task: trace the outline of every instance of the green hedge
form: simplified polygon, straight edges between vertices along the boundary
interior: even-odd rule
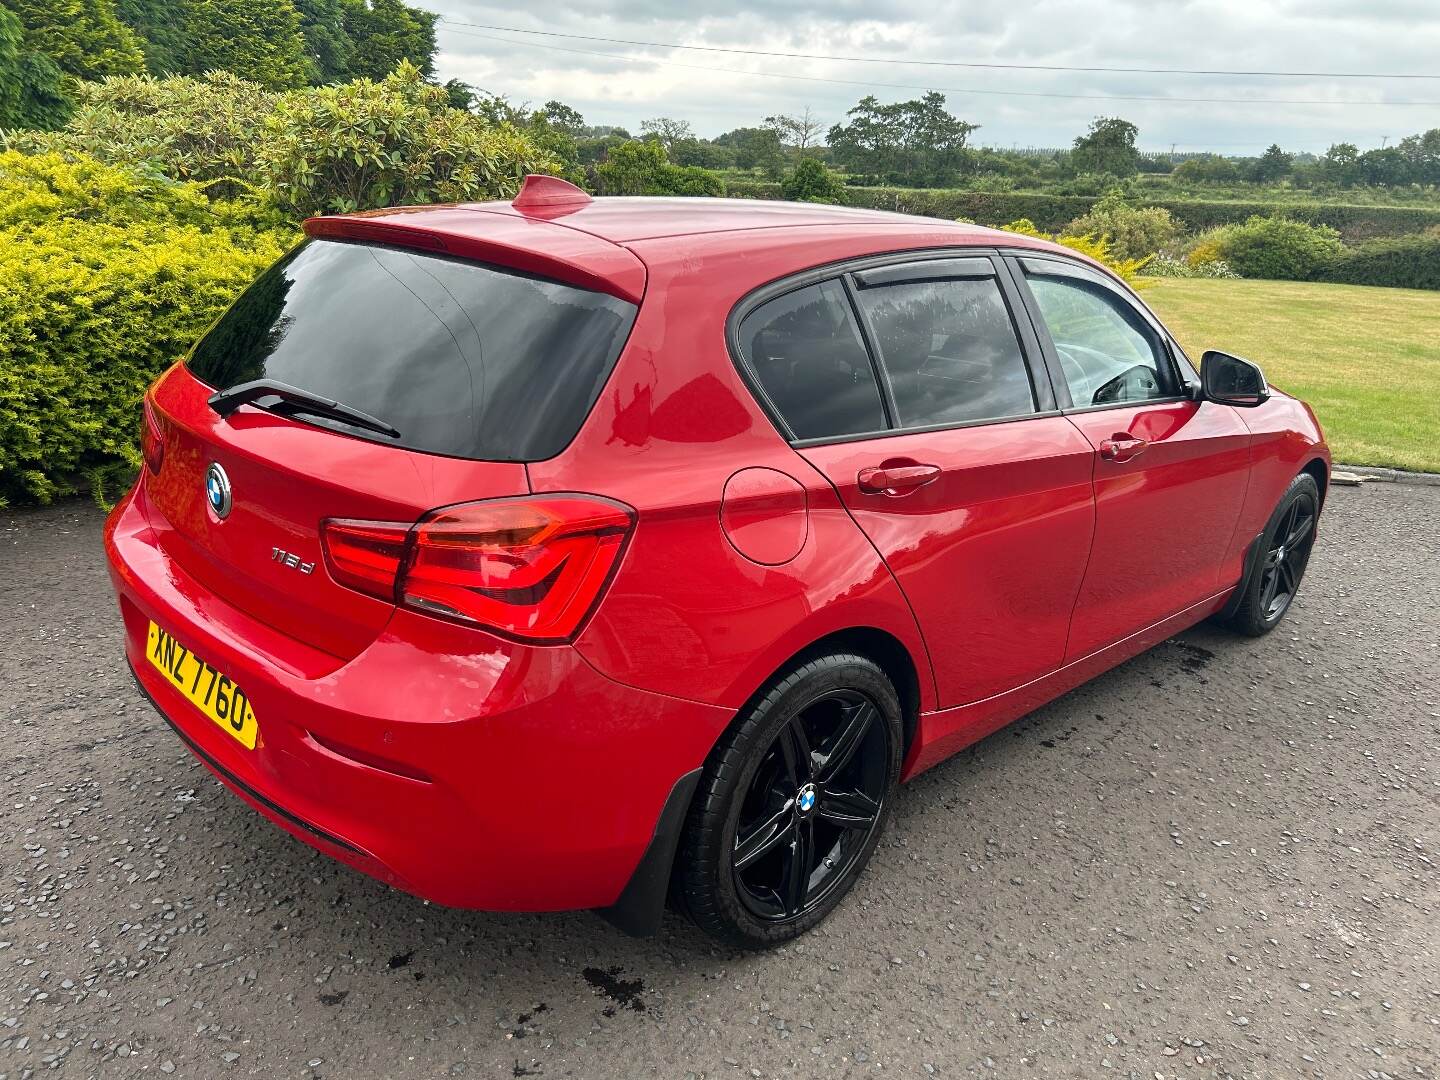
[[[1146,195],[1140,202],[1169,210],[1186,231],[1197,231],[1225,224],[1242,223],[1252,217],[1279,214],[1314,225],[1324,225],[1337,229],[1345,240],[1353,242],[1379,236],[1401,236],[1421,232],[1440,223],[1440,208],[1404,206],[1358,206],[1341,204],[1245,202],[1162,199]],[[986,225],[1000,225],[1026,217],[1043,232],[1057,232],[1069,222],[1085,214],[1099,201],[1098,197],[1005,192],[975,192],[884,187],[846,187],[846,204],[950,219],[965,218]],[[752,181],[730,181],[727,192],[734,197],[781,199],[780,184]]]
[[[137,467],[138,403],[147,384],[184,352],[233,297],[295,238],[292,231],[253,227],[241,209],[208,203],[196,187],[165,182],[87,160],[69,162],[57,155],[29,156],[0,152],[0,500],[45,501],[86,487],[102,498]]]
[[[1440,289],[1440,232],[1423,235],[1373,239],[1348,249],[1317,276],[1317,280],[1340,283],[1434,290]]]

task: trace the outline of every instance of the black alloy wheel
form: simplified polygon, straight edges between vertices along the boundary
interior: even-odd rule
[[[1292,602],[1308,564],[1315,534],[1316,504],[1308,494],[1301,492],[1292,499],[1270,541],[1261,567],[1260,610],[1267,621],[1278,621]]]
[[[729,863],[739,899],[756,917],[768,920],[794,919],[822,901],[829,889],[848,874],[878,824],[887,793],[888,731],[874,702],[860,691],[845,689],[824,692],[798,710],[779,731],[746,791]]]
[[[1319,487],[1312,475],[1302,472],[1294,478],[1281,498],[1262,537],[1260,559],[1244,585],[1234,612],[1222,618],[1232,629],[1249,636],[1263,636],[1279,624],[1291,607],[1309,563],[1315,539],[1320,505]]]
[[[903,745],[902,709],[894,684],[872,660],[852,652],[817,654],[779,675],[740,713],[710,755],[688,814],[675,862],[672,894],[679,907],[706,932],[738,946],[761,949],[793,938],[822,921],[843,898],[868,863],[880,838],[899,776]]]

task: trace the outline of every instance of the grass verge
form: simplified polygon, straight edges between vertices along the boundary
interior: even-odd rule
[[[1197,364],[1204,349],[1218,348],[1256,361],[1275,385],[1310,402],[1323,425],[1337,462],[1440,472],[1440,292],[1326,284],[1250,280],[1150,279],[1143,295]]]

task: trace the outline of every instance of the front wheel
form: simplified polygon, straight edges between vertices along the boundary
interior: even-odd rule
[[[1315,536],[1319,509],[1319,491],[1315,479],[1308,473],[1301,473],[1291,483],[1282,497],[1263,534],[1261,561],[1244,586],[1245,591],[1235,612],[1227,621],[1233,629],[1249,636],[1262,636],[1276,627],[1291,607],[1308,564]]]
[[[877,665],[860,655],[837,653],[811,659],[775,681],[712,752],[687,821],[676,863],[676,892],[681,906],[702,929],[737,946],[761,948],[787,941],[822,921],[854,884],[877,844],[898,779],[902,747],[901,709],[894,686]]]

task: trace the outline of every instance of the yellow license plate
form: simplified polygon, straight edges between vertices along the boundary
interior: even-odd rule
[[[259,729],[247,694],[229,678],[175,640],[168,632],[151,621],[148,628],[147,656],[151,664],[182,692],[187,699],[222,729],[248,749],[254,750]]]

